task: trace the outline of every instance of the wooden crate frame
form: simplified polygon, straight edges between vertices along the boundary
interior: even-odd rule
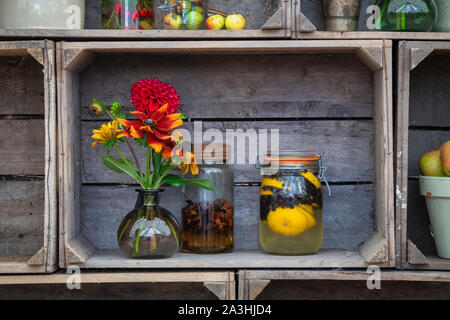
[[[222,271],[224,272],[217,271],[213,272],[209,271],[207,272],[119,272],[113,273],[83,272],[79,274],[79,280],[81,285],[86,284],[105,284],[109,283],[113,284],[126,283],[202,283],[210,291],[221,300],[236,300],[236,289],[235,276],[234,272]],[[0,285],[32,285],[65,284],[75,276],[71,273],[63,273],[59,272],[54,274],[35,276],[37,275],[4,276],[0,276]]]
[[[313,270],[275,270],[271,271],[257,270],[239,270],[238,296],[238,300],[255,300],[262,291],[269,285],[271,281],[288,280],[299,280],[303,281],[307,280],[350,281],[357,281],[366,282],[373,273],[359,270],[357,271],[347,271],[329,270],[325,271]],[[434,282],[450,282],[450,272],[426,272],[382,270],[380,274],[382,281]]]
[[[206,42],[117,42],[59,43],[57,48],[59,108],[65,112],[59,112],[60,152],[60,267],[67,267],[73,263],[85,268],[273,268],[322,268],[339,267],[356,268],[376,264],[382,267],[393,267],[395,255],[394,232],[394,220],[392,111],[391,62],[391,41],[250,41],[224,42],[208,41]],[[79,74],[90,62],[96,53],[109,53],[107,52],[134,53],[176,53],[180,54],[237,53],[241,54],[252,53],[306,53],[310,52],[343,53],[355,53],[373,73],[375,114],[376,176],[375,184],[376,188],[376,230],[369,239],[356,250],[325,250],[306,258],[279,256],[275,259],[270,255],[252,251],[218,255],[203,255],[199,260],[197,255],[181,254],[171,259],[157,260],[134,260],[115,255],[96,253],[95,247],[79,232],[80,193],[81,183],[79,133],[76,129],[79,109]]]
[[[407,217],[408,207],[408,160],[409,144],[410,96],[411,72],[433,53],[443,53],[450,54],[450,42],[444,42],[400,41],[399,45],[398,58],[398,91],[397,102],[398,106],[397,110],[396,133],[396,214],[396,241],[397,265],[399,268],[432,270],[450,270],[450,260],[442,259],[435,256],[425,256],[413,241],[409,240],[407,235],[408,227],[408,221]]]
[[[306,35],[316,31],[315,26],[301,12],[301,0],[279,0],[279,6],[272,16],[267,19],[260,29],[228,30],[112,30],[92,29],[69,30],[59,29],[37,29],[33,30],[13,29],[0,29],[0,37],[28,38],[31,37],[38,38],[91,39],[137,39],[155,40],[172,39],[172,40],[191,39],[289,39],[298,32]]]
[[[0,260],[0,273],[8,274],[21,273],[45,273],[52,272],[56,269],[57,259],[56,255],[57,237],[57,158],[56,125],[57,121],[56,108],[56,85],[55,52],[54,43],[51,41],[12,41],[10,42],[0,42],[0,56],[30,56],[43,66],[44,80],[43,84],[44,88],[45,114],[44,120],[45,124],[45,175],[44,182],[45,186],[44,217],[44,242],[42,248],[31,257],[5,257]]]

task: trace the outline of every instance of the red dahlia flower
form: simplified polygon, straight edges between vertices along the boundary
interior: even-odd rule
[[[143,79],[134,84],[131,90],[131,95],[130,100],[139,112],[147,113],[145,114],[150,115],[164,105],[168,103],[167,114],[173,114],[179,109],[180,103],[180,98],[174,87],[155,78],[156,79]]]

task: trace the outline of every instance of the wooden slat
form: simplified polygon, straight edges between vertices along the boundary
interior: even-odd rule
[[[282,39],[286,36],[284,30],[252,30],[248,29],[242,30],[200,30],[196,31],[188,30],[102,30],[79,30],[31,29],[27,30],[19,29],[0,29],[0,39],[16,38],[17,39],[52,39],[91,40],[156,40],[171,39],[169,40],[200,39],[206,40],[215,39],[221,39],[225,40],[230,39]],[[369,31],[347,32],[334,32],[319,31],[315,32],[303,33],[298,34],[298,40],[379,40],[383,39],[396,40],[421,40],[444,41],[450,40],[450,33],[428,32],[383,32]]]
[[[422,126],[445,127],[450,128],[450,115],[448,111],[448,103],[450,100],[450,80],[448,76],[450,72],[450,54],[440,55],[436,54],[429,57],[424,61],[415,69],[411,71],[410,88],[410,125],[417,126]]]
[[[374,163],[373,146],[374,132],[372,121],[315,121],[261,122],[203,122],[203,131],[211,128],[218,129],[225,134],[226,129],[241,129],[245,131],[250,128],[257,130],[266,128],[270,134],[270,129],[279,129],[280,143],[280,149],[305,150],[313,150],[328,152],[323,164],[327,167],[327,178],[331,181],[372,181],[374,177]],[[105,155],[105,151],[100,147],[92,148],[92,130],[100,127],[102,123],[94,122],[83,122],[81,131],[83,164],[83,183],[132,183],[132,179],[127,176],[107,170],[101,161],[100,156]],[[261,178],[260,173],[252,164],[236,164],[234,168],[235,182],[260,182]],[[140,159],[145,159],[144,149],[140,148],[135,148]],[[120,147],[126,155],[130,155],[125,144]],[[235,146],[236,153],[238,143],[236,139]],[[185,128],[193,127],[188,124]]]
[[[374,194],[373,185],[351,185],[349,186],[332,186],[332,197],[324,196],[324,239],[323,248],[331,248],[352,249],[371,235],[374,227],[373,215],[374,209],[373,205]],[[81,232],[100,250],[117,250],[117,229],[125,215],[133,208],[137,195],[135,191],[136,187],[117,187],[83,186]],[[261,248],[259,241],[259,187],[235,187],[235,248],[240,249],[256,249]],[[176,188],[165,188],[166,190],[161,197],[161,205],[174,214],[179,221],[181,221],[181,190]],[[354,201],[355,197],[359,201]]]
[[[44,175],[45,157],[45,135],[44,120],[0,120],[0,126],[5,134],[0,136],[0,175]]]
[[[135,273],[94,273],[84,272],[80,275],[82,284],[95,283],[95,284],[104,283],[140,283],[153,282],[157,283],[178,282],[178,283],[185,282],[221,282],[230,280],[230,276],[228,272],[157,272],[147,273],[143,272]],[[56,273],[58,274],[34,276],[36,275],[10,276],[0,276],[0,284],[4,285],[35,284],[66,284],[67,281],[71,274],[64,274]]]
[[[85,263],[80,266],[84,268],[187,268],[197,268],[201,269],[218,268],[307,268],[357,267],[366,267],[367,265],[357,252],[346,250],[322,250],[317,254],[309,256],[275,256],[266,254],[260,251],[245,250],[224,254],[202,255],[200,260],[199,255],[179,253],[169,259],[149,260],[143,260],[129,259],[123,256],[121,252],[98,252]]]
[[[271,271],[247,270],[245,273],[245,279],[250,280],[332,280],[355,281],[366,281],[372,274],[365,271],[320,271],[308,270],[302,271],[298,270],[292,271],[287,270],[277,271]],[[446,272],[425,272],[403,271],[384,271],[380,273],[381,281],[398,281],[431,282],[450,282],[450,273]]]
[[[45,190],[43,181],[0,181],[0,255],[19,255],[32,256],[43,246],[44,240],[44,196]]]
[[[99,55],[91,65],[84,71],[81,86],[81,102],[83,107],[88,107],[94,97],[108,104],[117,101],[126,106],[130,105],[130,87],[139,79],[157,77],[174,86],[180,95],[182,106],[181,111],[191,118],[288,118],[331,117],[344,118],[373,117],[373,99],[371,73],[366,66],[351,54],[288,55],[220,56],[189,55],[176,56],[113,54],[115,55]],[[89,114],[87,108],[83,108],[82,119],[94,119]]]
[[[2,80],[2,89],[0,93],[0,115],[18,115],[23,114],[44,115],[44,75],[42,71],[42,66],[35,59],[30,56],[19,56],[17,57],[0,57],[0,77]]]

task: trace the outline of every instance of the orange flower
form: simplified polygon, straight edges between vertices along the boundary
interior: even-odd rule
[[[196,161],[195,156],[193,153],[189,152],[185,152],[183,155],[183,160],[178,166],[181,170],[185,170],[186,171],[182,174],[187,174],[190,170],[193,175],[197,175],[199,172],[198,165]]]
[[[182,143],[182,134],[178,131],[173,131],[172,134],[170,143],[165,146],[162,152],[162,156],[166,159],[173,158],[173,149],[178,145]],[[176,155],[180,158],[181,158],[183,153],[181,147],[177,150],[176,151]]]
[[[119,137],[119,138],[123,136],[129,138],[133,137],[138,139],[143,138],[147,133],[147,143],[154,149],[156,153],[160,153],[165,145],[170,144],[173,129],[183,124],[183,120],[179,119],[181,115],[180,113],[175,113],[170,115],[166,115],[168,104],[166,104],[158,109],[149,117],[144,113],[138,111],[132,112],[139,120],[133,121],[122,119],[117,119],[126,129]]]
[[[93,148],[94,147],[99,143],[107,143],[113,139],[120,138],[122,130],[118,128],[118,123],[115,119],[114,121],[110,122],[107,124],[102,124],[100,130],[93,130],[94,135],[92,135],[92,139],[98,139],[92,143]]]

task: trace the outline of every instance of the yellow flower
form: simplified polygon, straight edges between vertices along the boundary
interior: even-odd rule
[[[93,130],[94,135],[93,133],[92,138],[97,140],[91,144],[94,148],[98,143],[106,143],[112,139],[116,139],[118,135],[122,132],[122,130],[118,128],[118,124],[117,120],[112,120],[114,121],[107,123],[109,124],[103,124],[100,129],[101,130]]]
[[[181,170],[185,170],[186,171],[182,174],[187,174],[190,170],[193,175],[197,175],[199,172],[198,166],[194,154],[190,152],[184,152],[183,156],[183,160],[178,166]]]

